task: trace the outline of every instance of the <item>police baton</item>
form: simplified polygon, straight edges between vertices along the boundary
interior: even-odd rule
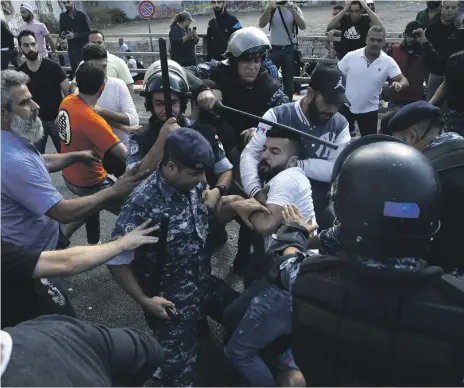
[[[338,146],[327,141],[321,139],[315,136],[293,128],[283,124],[277,123],[249,113],[233,108],[223,105],[220,101],[216,101],[214,105],[213,109],[218,112],[222,111],[226,111],[248,117],[260,121],[258,122],[264,123],[276,128],[293,132],[318,144],[324,145],[332,149],[338,149]]]
[[[165,107],[166,119],[173,117],[172,109],[171,92],[169,74],[168,61],[166,40],[163,38],[159,38],[159,46],[160,60],[162,76],[163,85],[164,103]]]

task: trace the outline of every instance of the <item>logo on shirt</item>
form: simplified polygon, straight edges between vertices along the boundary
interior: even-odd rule
[[[59,136],[61,140],[65,143],[66,146],[70,146],[72,138],[71,127],[70,118],[69,113],[65,110],[63,109],[59,111],[57,122],[59,132]]]
[[[136,155],[139,151],[139,145],[137,144],[131,144],[129,150],[129,154],[132,156]]]
[[[362,37],[361,36],[358,32],[355,27],[352,27],[345,31],[344,36],[346,39],[353,40],[358,40]]]
[[[265,134],[266,133],[266,129],[262,127],[257,127],[256,131],[257,135],[259,133]]]
[[[334,88],[334,90],[336,90],[340,87],[344,89],[342,90],[345,90],[345,88],[343,84],[343,79],[341,76],[338,82]]]

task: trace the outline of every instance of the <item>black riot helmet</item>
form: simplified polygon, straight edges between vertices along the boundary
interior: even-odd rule
[[[180,97],[181,105],[181,113],[185,112],[190,94],[187,78],[185,71],[177,62],[168,59],[168,64],[170,87],[171,91],[178,93]],[[161,61],[156,61],[150,65],[145,74],[143,90],[141,91],[140,95],[145,98],[145,106],[146,110],[152,112],[152,94],[155,92],[163,92],[163,83],[161,67]]]
[[[229,39],[226,52],[223,55],[231,61],[243,59],[248,59],[252,57],[259,56],[263,57],[271,47],[271,44],[266,34],[258,28],[254,27],[245,27],[233,33]]]
[[[438,178],[430,162],[422,153],[402,142],[385,135],[370,135],[350,144],[341,154],[334,168],[334,179],[331,193],[336,217],[340,224],[340,244],[348,252],[375,259],[383,259],[405,257],[423,257],[429,252],[431,239],[439,230],[441,192]]]

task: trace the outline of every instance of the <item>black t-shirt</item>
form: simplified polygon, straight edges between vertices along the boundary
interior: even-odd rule
[[[368,15],[361,15],[361,18],[356,22],[354,24],[349,15],[345,15],[340,22],[339,28],[338,28],[341,32],[341,40],[335,47],[337,51],[338,55],[340,59],[344,57],[347,53],[364,47],[366,46],[366,41],[367,35],[371,25],[370,19]]]
[[[79,387],[140,386],[151,377],[162,361],[163,351],[158,342],[150,335],[134,329],[109,328],[80,321],[70,317],[54,315],[37,318],[5,330],[12,338],[13,346],[10,359],[2,378],[2,386],[24,386]]]
[[[12,244],[2,242],[1,249],[1,324],[2,328],[16,325],[20,322],[38,317],[38,316],[50,314],[60,314],[64,315],[75,316],[75,313],[68,296],[63,286],[56,281],[52,282],[45,278],[37,279],[33,279],[33,273],[42,252],[26,248],[22,248]]]
[[[443,24],[441,20],[434,22],[425,30],[425,36],[435,49],[439,55],[441,60],[441,65],[430,70],[434,74],[444,76],[448,59],[453,54],[464,49],[464,37],[457,27],[452,23],[447,25]]]
[[[169,34],[170,44],[170,49],[171,59],[176,62],[183,66],[192,66],[196,65],[196,61],[195,48],[196,44],[194,39],[190,39],[182,43],[182,38],[189,33],[190,30],[175,25],[171,27]]]
[[[450,108],[458,111],[464,114],[464,51],[460,51],[450,57],[447,64],[446,75],[445,77],[448,88],[447,101]]]
[[[60,105],[62,101],[62,93],[60,85],[67,77],[66,74],[59,64],[47,58],[43,58],[40,67],[36,72],[32,72],[27,66],[26,61],[17,69],[27,74],[30,78],[30,82],[27,84],[28,88],[32,95],[33,99],[40,107],[39,116],[42,121],[54,121],[58,114]]]

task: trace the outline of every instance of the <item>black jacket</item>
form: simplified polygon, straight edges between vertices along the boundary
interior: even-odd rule
[[[207,61],[212,60],[210,59],[221,60],[225,59],[221,56],[225,53],[227,47],[227,43],[231,35],[236,31],[241,28],[241,25],[237,18],[231,15],[225,9],[222,15],[218,15],[210,20],[208,23],[206,39],[207,55]]]

